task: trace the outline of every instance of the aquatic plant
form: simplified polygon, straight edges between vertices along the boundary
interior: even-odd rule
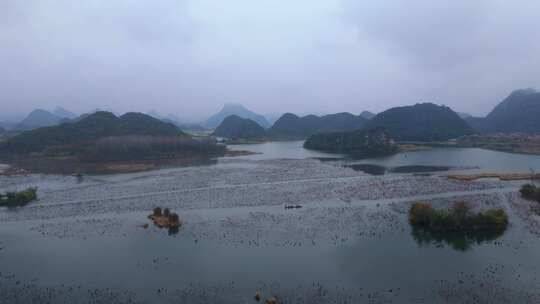
[[[37,199],[37,188],[31,187],[24,190],[16,192],[7,192],[4,194],[0,194],[0,206],[11,207],[19,207],[24,206],[30,202]]]
[[[537,201],[540,202],[540,188],[533,184],[525,184],[521,186],[520,192],[521,194],[524,198]]]
[[[170,214],[170,210],[168,208],[164,208],[166,209],[163,209],[163,216],[164,216],[168,217]]]
[[[156,207],[155,209],[154,207],[153,214],[155,216],[162,216],[162,209],[160,207]]]
[[[409,221],[412,226],[416,228],[421,228],[433,231],[461,232],[468,231],[504,231],[508,224],[508,216],[503,209],[490,209],[486,211],[473,214],[471,213],[469,204],[465,202],[457,202],[448,210],[436,210],[429,204],[418,202],[412,205],[409,212]]]

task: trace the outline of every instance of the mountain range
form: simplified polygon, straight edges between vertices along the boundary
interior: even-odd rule
[[[163,122],[144,114],[138,113],[127,113],[119,117],[109,112],[95,112],[75,122],[67,123],[63,123],[59,125],[39,128],[25,132],[13,137],[4,143],[0,148],[1,151],[5,151],[21,153],[43,152],[45,149],[55,146],[70,145],[94,141],[100,138],[111,136],[144,135],[167,136],[186,135],[172,124]]]
[[[300,117],[291,113],[287,113],[282,116],[275,122],[273,126],[268,129],[268,136],[275,138],[288,139],[302,139],[314,134],[328,132],[347,131],[359,129],[365,125],[368,120],[360,116],[356,116],[350,113],[343,112],[321,116],[311,115]]]
[[[14,129],[18,131],[25,131],[43,127],[55,125],[59,123],[63,118],[56,115],[48,111],[41,109],[36,109],[29,113],[21,122],[16,125]]]
[[[226,104],[219,112],[215,114],[208,118],[205,124],[207,128],[213,129],[220,125],[224,120],[227,117],[231,115],[237,115],[238,117],[251,119],[257,123],[262,127],[267,129],[270,125],[264,116],[255,113],[249,110],[242,105],[238,104]]]

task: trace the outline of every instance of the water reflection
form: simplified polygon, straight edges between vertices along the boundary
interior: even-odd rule
[[[420,247],[433,245],[439,247],[446,245],[456,250],[463,252],[469,250],[474,246],[493,241],[503,235],[505,231],[479,231],[457,232],[435,232],[421,228],[413,228],[411,233],[413,238]]]
[[[168,229],[168,235],[174,235],[178,234],[179,230],[179,227],[171,227],[169,228]]]

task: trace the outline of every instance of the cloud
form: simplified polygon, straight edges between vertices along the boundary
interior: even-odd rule
[[[275,0],[252,1],[248,0],[162,0],[158,1],[128,0],[73,1],[69,0],[0,0],[0,83],[4,84],[0,96],[0,104],[11,111],[27,111],[37,107],[48,108],[61,105],[74,111],[85,111],[99,107],[120,111],[153,109],[182,116],[207,116],[227,102],[242,103],[258,112],[292,111],[296,112],[381,111],[389,107],[423,101],[432,101],[449,105],[456,110],[484,114],[513,89],[538,86],[540,75],[540,39],[536,12],[540,11],[540,2],[529,0],[504,1],[500,0],[452,1],[404,0],[379,0],[375,1],[335,0],[331,1],[301,0],[286,2]]]
[[[540,63],[538,56],[540,49],[540,29],[536,16],[540,8],[540,2],[531,0],[506,1],[496,0],[490,1],[486,0],[470,1],[464,0],[442,1],[416,0],[381,0],[377,1],[344,1],[344,21],[358,29],[358,39],[369,42],[373,48],[390,58],[388,65],[398,66],[409,74],[409,79],[424,79],[424,84],[416,93],[418,98],[429,99],[451,104],[458,108],[479,113],[485,113],[498,101],[513,89],[530,86],[537,86],[540,75]],[[411,81],[403,78],[404,85]]]

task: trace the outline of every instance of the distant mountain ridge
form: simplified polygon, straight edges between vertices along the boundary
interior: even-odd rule
[[[364,111],[358,115],[369,120],[370,119],[376,116],[377,115],[369,111]]]
[[[480,133],[540,133],[540,93],[533,89],[520,89],[512,92],[501,102],[493,108],[493,110],[485,117],[477,117],[471,116],[463,118],[474,130]]]
[[[291,113],[286,113],[277,120],[272,127],[268,129],[268,135],[275,138],[292,139],[298,139],[305,138],[311,135],[319,133],[329,132],[350,131],[362,128],[368,120],[365,118],[351,114],[351,113],[345,112],[321,116],[311,115],[300,117]]]
[[[226,104],[219,112],[207,119],[206,123],[206,127],[213,129],[220,125],[226,117],[232,115],[236,115],[242,118],[250,119],[254,121],[264,128],[268,128],[270,125],[264,116],[255,113],[249,110],[242,105],[238,104]]]
[[[169,114],[165,116],[154,110],[149,110],[151,111],[146,112],[146,114],[162,121],[172,123],[182,130],[195,131],[203,131],[204,127],[197,123],[187,123],[181,122],[179,118],[172,114]]]
[[[365,129],[372,129],[382,127],[396,140],[401,141],[442,141],[457,138],[464,135],[468,135],[474,132],[472,128],[456,113],[448,107],[436,105],[432,103],[421,103],[410,106],[405,106],[392,108],[380,113],[366,123]]]
[[[494,132],[513,132],[536,133],[540,132],[540,93],[533,89],[521,89],[513,92],[492,110],[486,117],[488,130]]]
[[[62,107],[59,106],[55,108],[55,109],[52,113],[58,117],[66,119],[73,119],[77,117],[78,116],[74,113],[67,110]]]
[[[254,121],[250,119],[242,118],[236,115],[231,115],[226,117],[222,123],[217,127],[213,133],[214,136],[230,138],[243,138],[247,139],[254,138],[262,138],[266,136],[266,130]]]
[[[52,146],[67,145],[90,141],[109,136],[148,135],[172,136],[185,134],[172,124],[166,123],[141,113],[127,113],[119,117],[109,112],[96,112],[86,116],[75,122],[65,123],[55,126],[44,127],[22,133],[10,139],[1,146],[0,150],[25,153],[40,152]]]
[[[42,127],[50,126],[58,124],[63,118],[55,115],[52,113],[43,109],[36,109],[29,113],[20,123],[16,125],[14,129],[18,131],[25,131],[34,129]]]

